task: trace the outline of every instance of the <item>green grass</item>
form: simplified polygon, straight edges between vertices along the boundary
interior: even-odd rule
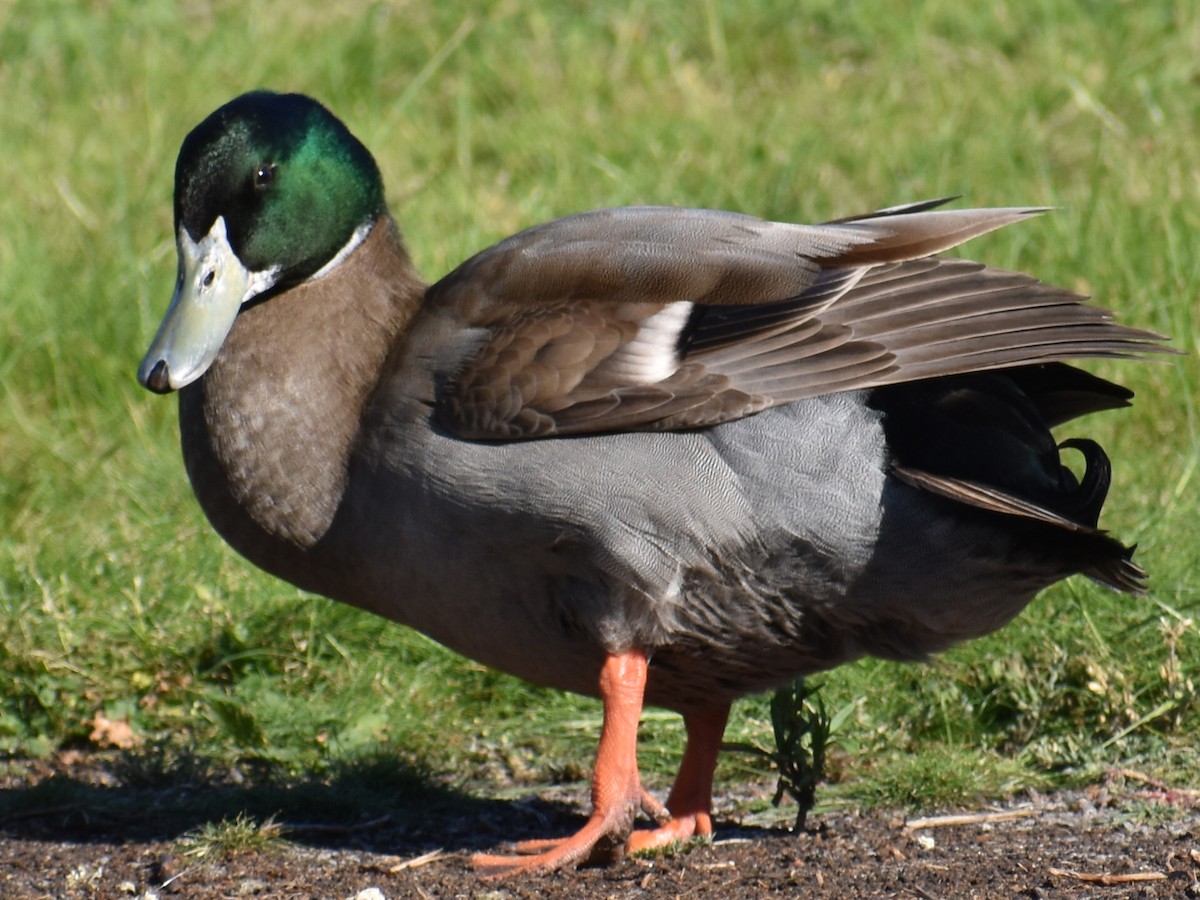
[[[970,204],[1048,204],[1058,211],[970,245],[972,255],[1092,293],[1131,323],[1172,334],[1175,346],[1196,353],[1200,218],[1200,13],[1188,3],[912,3],[904,15],[888,2],[658,3],[320,4],[204,2],[16,2],[0,3],[0,710],[0,751],[18,760],[89,745],[95,713],[131,723],[141,754],[174,753],[276,777],[335,778],[346,764],[388,755],[415,772],[503,785],[585,778],[600,720],[596,703],[526,686],[456,658],[414,633],[292,590],[244,565],[208,528],[191,497],[179,459],[174,405],[141,391],[132,373],[162,313],[174,276],[170,197],[174,155],[185,132],[222,101],[257,85],[306,91],[326,101],[375,152],[415,259],[431,278],[516,228],[589,207],[645,202],[720,207],[802,222],[925,197],[961,193]],[[1132,765],[1195,782],[1200,658],[1197,356],[1166,363],[1097,365],[1139,392],[1137,406],[1076,426],[1109,448],[1116,476],[1104,524],[1138,548],[1153,583],[1148,599],[1128,599],[1077,580],[1049,592],[1006,630],[919,667],[866,661],[823,677],[827,708],[846,711],[831,798],[922,806],[1088,779],[1108,765]],[[666,783],[677,761],[682,732],[672,716],[647,714],[642,760],[654,785]],[[768,697],[738,706],[729,739],[770,743]],[[721,778],[762,777],[745,756],[729,755]]]
[[[270,817],[260,823],[244,813],[239,813],[231,819],[224,819],[217,823],[206,823],[199,828],[182,836],[179,842],[183,856],[194,860],[225,859],[249,852],[268,852],[277,848],[283,843],[283,828]]]

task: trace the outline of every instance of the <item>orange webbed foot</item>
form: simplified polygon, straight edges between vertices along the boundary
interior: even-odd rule
[[[587,824],[572,837],[522,841],[513,845],[513,854],[475,854],[471,864],[489,878],[501,878],[526,872],[547,872],[573,865],[616,861],[628,852],[648,848],[632,846],[621,841],[620,834],[627,829],[626,821],[632,821],[632,813],[626,813],[618,807],[605,814],[594,814]],[[664,826],[672,820],[665,806],[639,786],[638,802],[643,813]],[[633,793],[630,789],[627,801],[632,806]],[[639,831],[630,836],[632,840],[636,835],[653,833]]]
[[[705,713],[685,715],[685,724],[688,740],[681,766],[667,803],[671,818],[655,829],[634,831],[627,843],[627,851],[632,853],[649,851],[697,837],[710,837],[713,831],[711,819],[711,799],[713,778],[721,742],[729,711],[727,704]]]
[[[570,837],[558,839],[522,841],[513,846],[514,854],[478,854],[472,857],[472,866],[489,878],[503,878],[525,873],[546,873],[570,866],[593,862],[609,862],[624,855],[624,839],[620,832],[629,830],[617,818],[595,813],[583,828]]]
[[[665,808],[641,786],[636,757],[637,726],[640,718],[648,666],[646,656],[638,650],[608,656],[600,673],[600,693],[604,706],[604,718],[593,777],[592,793],[593,813],[585,825],[572,836],[560,839],[524,841],[514,845],[514,854],[477,854],[471,864],[489,878],[503,878],[526,873],[543,873],[588,862],[612,862],[629,852],[643,852],[692,838],[712,835],[711,792],[717,757],[729,710],[728,705],[684,716],[688,740],[682,763]],[[659,823],[659,828],[632,831],[633,820],[639,810]]]
[[[644,792],[641,786],[636,757],[637,728],[641,713],[648,661],[642,651],[628,651],[607,657],[600,674],[600,693],[604,706],[604,716],[592,784],[593,813],[580,832],[564,839],[521,842],[514,847],[515,855],[479,854],[472,858],[472,865],[491,878],[502,878],[524,873],[547,872],[590,861],[607,861],[621,857],[637,811],[647,806],[661,814],[661,806]]]
[[[667,822],[656,829],[640,829],[633,832],[630,836],[626,846],[627,852],[631,854],[651,851],[695,838],[711,837],[713,831],[710,816],[706,813],[695,813],[672,818]]]

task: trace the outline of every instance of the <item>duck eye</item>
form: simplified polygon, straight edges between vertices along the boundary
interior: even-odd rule
[[[256,170],[253,177],[253,185],[256,191],[263,191],[267,189],[272,185],[275,175],[276,164],[265,164],[259,166]]]

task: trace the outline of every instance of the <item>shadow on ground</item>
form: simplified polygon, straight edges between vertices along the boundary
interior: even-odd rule
[[[19,840],[51,840],[78,843],[155,843],[176,841],[210,824],[246,817],[256,822],[275,821],[291,843],[325,849],[351,849],[399,855],[415,855],[436,847],[451,852],[492,849],[512,840],[570,834],[583,823],[589,786],[578,782],[555,789],[532,787],[540,796],[517,799],[486,799],[381,755],[340,763],[324,773],[284,776],[270,766],[227,769],[201,758],[175,755],[168,759],[151,751],[65,757],[53,762],[9,762],[9,771],[0,781],[0,837]],[[727,825],[724,835],[750,837],[768,830]]]

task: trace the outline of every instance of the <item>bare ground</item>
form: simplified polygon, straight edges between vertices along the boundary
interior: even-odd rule
[[[290,785],[265,798],[230,784],[215,784],[174,770],[163,780],[133,778],[107,761],[81,756],[63,763],[10,766],[0,785],[0,894],[4,898],[387,898],[479,898],[483,900],[542,897],[625,898],[798,896],[820,898],[1200,898],[1200,792],[1170,788],[1131,773],[1117,773],[1090,790],[1028,796],[997,807],[965,811],[959,823],[939,817],[925,823],[884,811],[840,811],[811,816],[806,832],[755,825],[747,795],[721,797],[716,842],[654,859],[628,859],[611,866],[496,882],[483,881],[469,868],[469,854],[519,838],[567,833],[581,823],[580,790],[552,788],[515,801],[477,799],[440,788],[384,784],[366,816],[348,820],[337,813],[337,800],[357,803],[356,788],[337,781],[302,790]],[[280,808],[285,840],[261,850],[201,856],[180,837],[243,806],[261,809]],[[407,808],[407,814],[376,814],[391,804]]]

